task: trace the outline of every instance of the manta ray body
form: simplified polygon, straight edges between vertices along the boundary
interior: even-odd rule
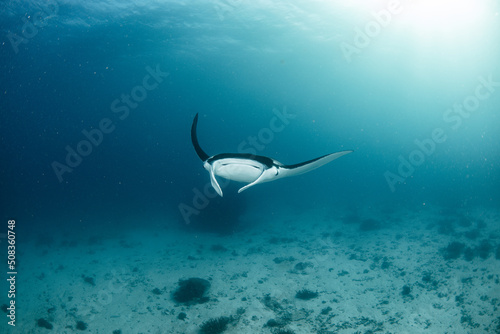
[[[191,140],[197,154],[203,162],[203,166],[209,173],[212,186],[222,198],[223,193],[216,177],[217,176],[235,181],[249,183],[238,190],[239,193],[257,184],[276,180],[282,178],[302,174],[311,171],[353,151],[349,150],[329,154],[304,162],[291,165],[285,165],[276,160],[268,157],[244,153],[225,153],[209,156],[203,151],[198,142],[197,133],[198,113],[193,120],[191,131]]]

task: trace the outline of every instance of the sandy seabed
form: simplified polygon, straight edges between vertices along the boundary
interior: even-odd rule
[[[500,212],[478,209],[474,212],[449,214],[434,210],[370,214],[363,212],[312,211],[285,215],[277,214],[253,224],[254,218],[248,215],[240,218],[248,226],[230,235],[199,233],[179,228],[166,228],[161,222],[154,228],[132,229],[103,233],[80,233],[79,237],[38,235],[32,243],[25,243],[18,252],[19,268],[16,303],[16,328],[8,326],[5,318],[0,327],[0,332],[25,333],[200,333],[200,328],[207,320],[224,316],[230,320],[225,333],[477,333],[500,333]],[[176,302],[171,298],[180,280],[199,276],[212,284],[206,293],[207,302],[188,305]],[[296,298],[296,292],[304,289],[318,293],[317,297],[305,300]],[[45,319],[53,328],[39,327],[38,319]]]

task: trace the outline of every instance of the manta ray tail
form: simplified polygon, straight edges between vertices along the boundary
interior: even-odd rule
[[[202,161],[206,161],[209,157],[203,150],[200,146],[198,142],[197,135],[197,131],[198,113],[197,113],[194,118],[192,125],[191,132],[191,140],[197,154]]]

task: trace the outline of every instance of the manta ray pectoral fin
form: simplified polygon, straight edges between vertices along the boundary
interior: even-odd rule
[[[202,161],[206,161],[209,157],[203,150],[200,146],[197,137],[197,132],[198,112],[194,117],[191,129],[191,140],[197,154]]]
[[[211,183],[212,186],[221,197],[223,197],[223,193],[219,185],[215,176],[214,171],[212,166],[211,165],[209,171]]]
[[[354,152],[351,150],[343,151],[330,154],[314,159],[301,163],[293,165],[285,165],[281,166],[281,171],[282,177],[286,177],[291,176],[302,174],[313,170],[322,166],[342,156]]]

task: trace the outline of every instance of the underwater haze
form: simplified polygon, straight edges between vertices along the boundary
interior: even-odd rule
[[[70,333],[80,330],[107,333],[345,333],[377,331],[397,333],[497,333],[500,329],[500,224],[500,5],[498,1],[360,0],[303,1],[195,0],[78,1],[74,0],[25,1],[13,0],[0,3],[0,150],[1,256],[17,265],[4,271],[15,277],[17,293],[11,296],[12,280],[2,283],[2,329],[14,333]],[[196,113],[198,142],[206,154],[243,153],[268,157],[290,166],[336,152],[354,151],[309,173],[255,185],[238,194],[243,184],[218,177],[224,196],[216,193],[191,141],[191,126]],[[201,278],[208,290],[193,301],[178,301],[176,297],[189,278]]]

